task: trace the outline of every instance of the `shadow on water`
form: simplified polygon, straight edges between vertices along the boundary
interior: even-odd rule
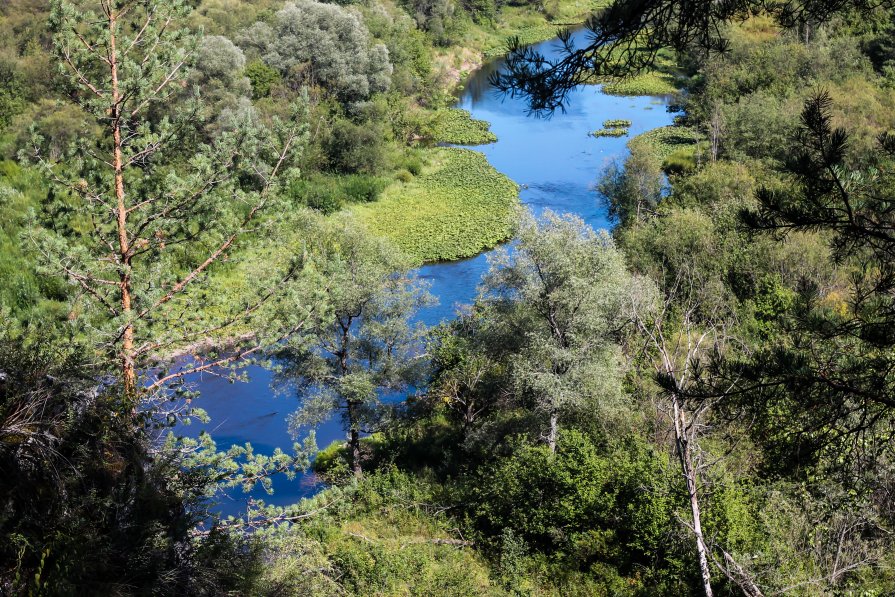
[[[520,201],[537,214],[546,209],[576,214],[595,228],[607,228],[609,224],[593,190],[594,184],[610,161],[625,156],[628,137],[592,137],[587,133],[601,127],[604,119],[631,119],[630,137],[672,123],[672,116],[652,97],[621,97],[604,95],[594,86],[581,87],[571,93],[567,110],[548,119],[529,116],[524,100],[496,94],[487,84],[490,74],[504,65],[503,60],[495,60],[470,76],[457,106],[470,111],[475,118],[489,121],[498,139],[496,143],[472,148],[485,154],[491,164],[521,185]],[[286,419],[296,406],[296,396],[272,386],[273,374],[259,367],[249,369],[250,382],[232,384],[221,378],[208,376],[194,380],[202,396],[199,403],[213,419],[209,425],[195,425],[185,430],[191,434],[208,430],[222,449],[233,444],[252,443],[257,452],[268,453],[278,446],[287,452],[294,442],[288,431]],[[487,253],[466,260],[428,265],[420,268],[419,275],[431,283],[431,291],[440,303],[423,311],[418,318],[429,326],[453,317],[458,306],[470,304],[475,296],[477,286],[488,266]],[[279,505],[290,504],[319,490],[321,484],[309,474],[291,481],[282,476],[274,480],[275,495],[268,496],[259,487],[249,495],[236,490],[221,504],[222,514],[236,514],[243,509],[249,496]],[[321,448],[344,436],[339,419],[334,419],[317,428],[317,442]],[[543,53],[556,52],[557,42],[551,41],[538,46]]]

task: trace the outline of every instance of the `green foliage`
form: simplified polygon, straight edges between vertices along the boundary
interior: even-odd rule
[[[16,70],[14,65],[0,59],[0,132],[11,123],[13,118],[23,111],[27,105],[26,98],[26,84],[21,74]]]
[[[382,125],[371,121],[363,122],[355,122],[346,118],[337,118],[328,132],[329,136],[324,142],[324,148],[327,154],[328,168],[333,171],[345,174],[359,173],[371,175],[378,174],[386,167],[387,162],[386,149],[383,142],[384,132]]]
[[[444,46],[448,45],[462,33],[466,26],[465,22],[468,18],[454,0],[404,0],[403,4],[420,29],[430,34],[436,44]]]
[[[662,197],[663,189],[663,177],[657,160],[640,145],[635,145],[622,165],[612,161],[604,172],[597,186],[597,190],[608,210],[609,217],[623,226],[646,217],[655,211]]]
[[[482,154],[466,149],[442,148],[430,151],[432,164],[410,183],[387,187],[380,200],[375,203],[353,209],[359,221],[373,233],[387,238],[418,263],[469,257],[508,238],[512,232],[513,210],[517,200],[518,188],[513,182],[490,166]]]
[[[245,31],[240,37],[241,45],[270,66],[276,69],[288,80],[300,83],[321,85],[343,100],[351,102],[366,100],[374,93],[388,89],[393,69],[385,45],[373,42],[363,21],[357,13],[334,4],[319,3],[312,0],[289,2],[273,16],[271,24],[260,21]]]
[[[299,391],[301,405],[289,418],[290,431],[297,437],[304,428],[314,428],[335,413],[339,413],[349,434],[350,460],[354,473],[361,474],[360,434],[377,428],[389,412],[380,400],[384,391],[404,391],[420,382],[426,363],[411,356],[426,331],[423,325],[410,323],[417,311],[432,302],[423,283],[407,271],[406,261],[381,239],[371,237],[350,218],[335,221],[331,229],[323,229],[315,244],[328,258],[319,266],[326,285],[321,291],[325,296],[326,310],[311,315],[302,335],[286,340],[276,351],[283,365],[280,376],[293,382]]]
[[[386,178],[361,174],[356,174],[336,176],[321,174],[314,174],[309,177],[292,181],[285,192],[293,204],[307,206],[327,214],[333,213],[342,209],[348,205],[376,201],[389,182]]]
[[[530,45],[551,39],[557,36],[563,27],[559,25],[547,24],[538,24],[540,25],[527,26],[518,30],[509,40],[505,37],[497,44],[484,50],[483,54],[486,59],[492,59],[500,57],[506,54],[509,42],[516,39],[522,45]]]
[[[497,141],[497,137],[490,130],[490,122],[473,119],[468,111],[456,108],[447,108],[436,111],[433,121],[434,141],[458,145],[472,145],[492,143]]]
[[[10,324],[8,313],[0,312],[0,462],[5,481],[0,487],[0,558],[0,589],[6,594],[132,594],[148,592],[175,594],[211,594],[229,591],[244,592],[258,569],[254,541],[229,535],[214,527],[206,537],[191,537],[190,530],[209,516],[206,497],[213,487],[215,471],[185,468],[177,452],[163,451],[136,421],[121,416],[119,387],[96,387],[97,370],[80,353],[81,347],[69,338],[54,338],[43,333],[20,335]]]
[[[676,150],[667,156],[662,163],[662,170],[669,174],[679,174],[691,171],[696,169],[696,160],[695,155],[696,145]]]
[[[562,434],[555,455],[544,445],[517,443],[509,455],[485,467],[469,480],[464,499],[471,505],[470,520],[484,541],[498,549],[501,574],[511,583],[526,583],[538,562],[544,567],[550,582],[574,590],[589,586],[597,593],[661,594],[662,575],[669,573],[670,586],[682,590],[682,577],[674,578],[676,550],[681,547],[674,535],[674,496],[664,484],[661,473],[670,464],[642,444],[632,440],[610,450],[601,449],[586,435],[570,430]]]
[[[546,420],[548,442],[555,442],[558,431],[558,418],[582,410],[597,413],[602,420],[610,420],[622,401],[619,345],[615,343],[612,331],[623,325],[626,319],[624,305],[632,288],[632,280],[624,265],[623,258],[606,232],[596,232],[574,215],[559,216],[548,210],[540,221],[526,212],[519,221],[515,251],[499,248],[482,283],[482,291],[477,306],[487,309],[496,326],[525,338],[510,363],[512,383],[517,392],[531,397],[534,409]]]
[[[488,564],[446,519],[432,516],[428,513],[438,498],[432,486],[423,480],[392,469],[368,475],[363,481],[344,490],[331,490],[302,505],[297,514],[325,507],[304,524],[293,526],[272,534],[266,542],[265,557],[268,563],[257,589],[260,594],[366,595],[395,595],[422,594],[464,597],[471,595],[503,595],[502,591],[491,584]]]
[[[258,59],[246,65],[244,73],[249,80],[252,88],[252,94],[255,99],[265,98],[269,96],[272,90],[282,82],[282,77],[281,73]]]

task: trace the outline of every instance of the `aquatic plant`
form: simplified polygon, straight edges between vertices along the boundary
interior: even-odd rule
[[[375,234],[386,237],[418,263],[458,259],[472,256],[510,237],[512,233],[513,211],[518,201],[518,187],[513,181],[493,168],[481,153],[461,148],[437,148],[430,151],[431,164],[421,175],[406,183],[396,183],[384,190],[380,200],[374,203],[354,206],[353,210],[359,221]]]
[[[610,119],[603,122],[603,127],[607,129],[616,128],[627,128],[632,125],[632,121],[625,119]]]
[[[486,121],[473,119],[468,111],[457,108],[445,108],[437,112],[433,120],[434,138],[438,142],[462,145],[471,145],[492,143],[497,141],[496,135],[490,131],[490,123]]]
[[[697,132],[692,128],[681,126],[666,126],[652,130],[632,138],[628,143],[629,148],[633,149],[638,146],[643,148],[658,159],[664,162],[670,155],[685,149],[695,150],[698,137]]]
[[[627,128],[620,128],[616,127],[614,128],[609,128],[599,129],[591,132],[590,135],[596,137],[619,137],[628,135],[629,131]]]

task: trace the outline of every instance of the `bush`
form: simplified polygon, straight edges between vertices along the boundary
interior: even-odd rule
[[[245,68],[244,74],[249,80],[252,88],[253,98],[258,99],[269,96],[273,88],[281,83],[282,78],[279,72],[275,69],[268,66],[262,62],[257,60],[248,64]]]
[[[397,170],[396,176],[395,174],[396,179],[404,183],[408,183],[412,181],[414,177],[412,173],[405,169]]]
[[[322,174],[315,174],[308,178],[293,181],[287,189],[287,195],[294,204],[307,206],[327,214],[333,213],[350,204],[371,202],[376,200],[387,184],[387,180],[381,177],[362,175],[329,176]]]
[[[376,174],[384,169],[386,162],[386,157],[384,149],[383,132],[380,125],[370,122],[358,124],[343,118],[336,120],[324,145],[328,159],[330,169],[336,172],[348,174],[353,173]]]
[[[408,171],[414,176],[418,176],[422,173],[423,167],[423,161],[415,157],[411,157],[406,160],[404,164],[404,168]]]
[[[286,3],[273,17],[272,26],[260,21],[245,31],[240,40],[243,46],[254,49],[268,65],[276,69],[283,75],[301,83],[318,83],[344,101],[353,102],[366,100],[371,94],[389,89],[392,70],[386,45],[374,43],[362,19],[355,12],[337,5],[321,3],[309,0]]]
[[[510,536],[516,551],[528,551],[537,559],[541,553],[557,577],[552,580],[561,586],[561,578],[572,576],[578,571],[595,575],[600,582],[632,588],[648,581],[655,587],[666,573],[675,582],[685,575],[674,561],[688,549],[685,543],[670,540],[675,534],[674,504],[684,499],[670,486],[664,472],[669,463],[642,440],[627,437],[616,448],[601,450],[589,436],[574,430],[566,430],[561,434],[556,454],[551,454],[546,445],[517,442],[511,455],[485,467],[469,481],[463,501],[469,505],[471,521],[483,542],[503,554]],[[680,586],[670,594],[684,594]],[[582,586],[578,578],[573,585]]]

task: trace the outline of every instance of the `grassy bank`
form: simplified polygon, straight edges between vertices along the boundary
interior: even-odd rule
[[[419,263],[458,259],[472,256],[510,237],[513,210],[518,200],[518,187],[513,181],[493,168],[481,153],[459,148],[439,148],[428,151],[431,163],[420,175],[407,182],[397,182],[388,187],[376,203],[355,206],[353,210],[358,218],[372,233],[386,237]]]

